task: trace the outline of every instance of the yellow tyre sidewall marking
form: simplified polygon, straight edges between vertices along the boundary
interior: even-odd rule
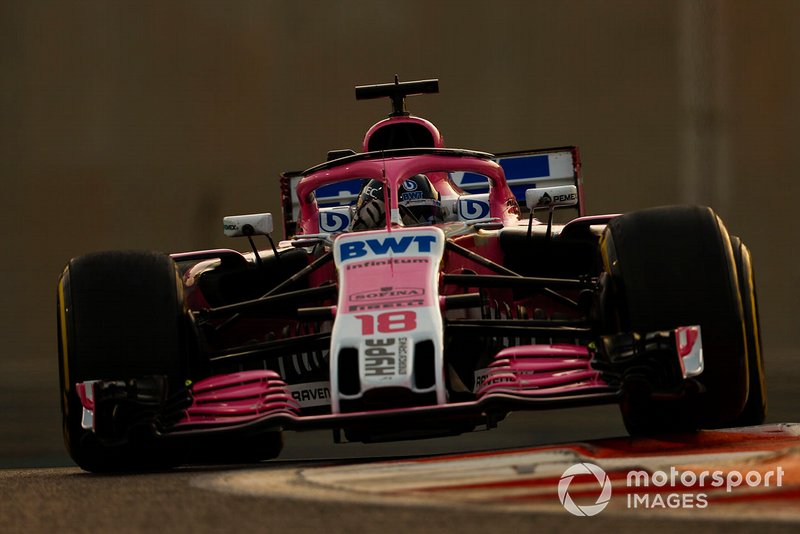
[[[70,387],[68,356],[68,348],[67,339],[68,341],[66,318],[66,305],[64,295],[64,282],[62,277],[59,281],[58,291],[59,301],[60,333],[63,359],[62,365],[63,367],[64,393],[64,402],[65,410],[68,405],[67,397]]]

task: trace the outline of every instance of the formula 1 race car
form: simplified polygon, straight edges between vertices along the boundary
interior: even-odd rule
[[[331,429],[335,441],[372,442],[444,436],[493,427],[511,411],[616,403],[632,436],[758,424],[765,418],[766,400],[754,276],[748,249],[707,206],[658,207],[622,215],[585,215],[578,149],[571,147],[502,154],[445,148],[436,126],[405,111],[408,95],[438,92],[438,80],[399,82],[356,87],[356,99],[390,97],[393,113],[367,131],[362,151],[330,151],[328,161],[302,172],[281,175],[283,242],[271,238],[275,224],[271,213],[225,217],[224,234],[249,240],[252,253],[225,249],[173,254],[133,251],[101,252],[73,258],[58,282],[59,367],[65,441],[73,459],[86,471],[148,469],[194,462],[252,462],[279,456],[283,430]],[[263,250],[255,246],[255,236],[267,236]]]

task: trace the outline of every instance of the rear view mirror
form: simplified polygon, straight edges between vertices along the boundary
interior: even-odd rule
[[[254,235],[270,235],[273,230],[273,221],[271,213],[261,213],[263,214],[240,215],[224,217],[223,222],[224,234],[228,237],[246,237]]]

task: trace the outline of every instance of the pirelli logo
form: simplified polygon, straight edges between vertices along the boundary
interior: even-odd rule
[[[392,309],[424,306],[424,301],[425,289],[416,287],[405,287],[401,288],[389,287],[384,287],[373,290],[365,291],[351,295],[349,298],[350,303],[348,307],[348,311],[353,312]]]
[[[413,300],[390,301],[374,302],[354,305],[350,305],[348,309],[350,312],[367,311],[391,309],[415,307],[424,306],[424,299],[411,299]]]

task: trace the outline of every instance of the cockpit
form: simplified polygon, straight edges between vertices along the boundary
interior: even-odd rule
[[[447,210],[443,208],[440,193],[434,188],[426,174],[417,174],[402,181],[398,184],[397,191],[392,191],[382,182],[378,180],[370,180],[364,185],[352,210],[351,230],[356,231],[378,229],[386,226],[387,205],[391,205],[390,199],[393,194],[397,195],[398,215],[404,227],[432,225],[444,222],[447,215]]]

